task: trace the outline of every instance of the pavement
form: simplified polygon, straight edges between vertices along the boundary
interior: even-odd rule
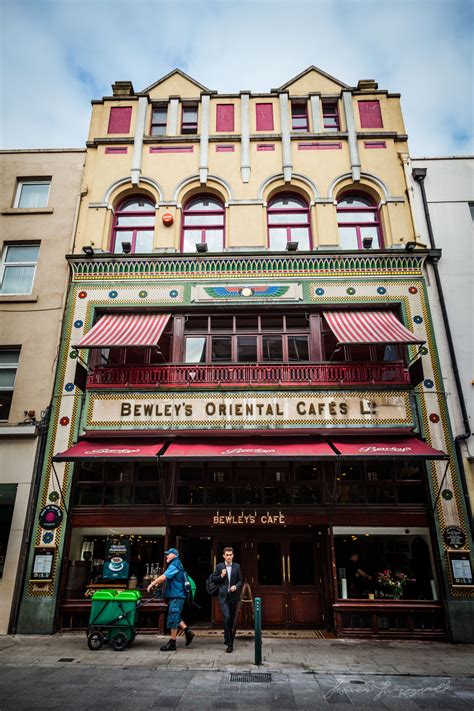
[[[263,638],[262,665],[255,666],[255,643],[249,636],[237,637],[233,654],[226,654],[221,635],[198,633],[189,649],[179,638],[177,652],[160,653],[159,647],[167,638],[139,634],[132,646],[119,653],[105,646],[100,651],[89,651],[84,633],[58,634],[50,636],[0,636],[0,711],[31,711],[48,709],[117,711],[138,709],[257,709],[261,711],[296,709],[384,709],[408,711],[412,709],[453,709],[474,710],[474,646],[425,641]]]

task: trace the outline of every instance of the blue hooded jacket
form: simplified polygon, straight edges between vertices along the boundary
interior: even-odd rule
[[[186,593],[184,588],[185,578],[183,566],[179,558],[174,558],[169,564],[164,574],[166,581],[164,591],[164,598],[186,598]]]

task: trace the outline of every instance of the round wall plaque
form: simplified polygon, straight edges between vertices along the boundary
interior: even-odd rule
[[[449,526],[444,530],[443,535],[443,539],[445,544],[450,548],[454,549],[458,549],[463,548],[466,542],[466,538],[465,534],[460,527],[456,526]]]
[[[52,530],[57,528],[61,523],[63,518],[63,514],[60,508],[57,505],[51,504],[44,507],[41,511],[39,515],[39,522],[43,529],[48,530]]]

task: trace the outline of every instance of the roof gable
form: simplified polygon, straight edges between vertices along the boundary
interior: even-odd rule
[[[332,91],[337,93],[341,89],[351,89],[348,85],[344,83],[313,65],[311,65],[300,73],[275,90],[279,92],[290,89],[295,93],[308,93],[308,91],[317,91],[330,93]]]
[[[197,89],[199,94],[202,92],[209,93],[211,90],[198,82],[178,68],[176,68],[146,88],[141,93],[146,93],[156,95],[184,94],[195,95]]]

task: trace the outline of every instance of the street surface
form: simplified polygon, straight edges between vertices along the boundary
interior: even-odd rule
[[[221,636],[196,636],[190,648],[184,648],[184,640],[179,639],[177,653],[163,653],[158,650],[164,639],[140,634],[131,648],[118,653],[106,647],[92,653],[87,647],[85,633],[53,636],[0,636],[0,711],[13,711],[55,709],[116,711],[142,709],[251,709],[284,711],[288,709],[387,709],[408,711],[412,709],[474,710],[474,646],[424,642],[302,639],[264,639],[262,666],[254,666],[254,641],[246,637],[236,639],[235,653],[226,655]],[[251,681],[233,680],[232,675],[249,673]],[[269,680],[260,681],[260,674],[270,674]]]

